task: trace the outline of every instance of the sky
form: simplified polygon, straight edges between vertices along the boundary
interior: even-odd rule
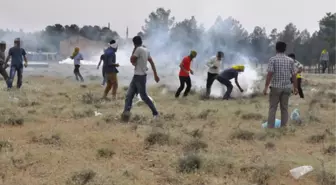
[[[335,12],[336,6],[335,0],[283,0],[279,1],[269,0],[80,0],[1,0],[0,23],[0,29],[6,29],[32,31],[37,31],[43,29],[48,25],[59,23],[64,25],[74,23],[80,26],[87,25],[92,25],[107,26],[109,22],[112,30],[117,31],[121,37],[125,37],[126,27],[129,27],[129,35],[132,36],[138,33],[145,22],[144,21],[152,11],[159,7],[170,9],[177,22],[193,16],[194,17],[208,29],[214,22],[217,16],[224,18],[231,16],[240,21],[244,28],[251,32],[255,26],[265,27],[268,33],[274,28],[282,31],[288,23],[293,22],[299,30],[307,29],[308,31],[313,32],[319,29],[318,22],[327,12]]]

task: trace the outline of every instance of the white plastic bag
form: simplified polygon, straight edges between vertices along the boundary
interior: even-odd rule
[[[139,94],[132,100],[135,101],[135,104],[140,105],[143,103],[143,100],[142,100],[140,95]],[[155,106],[155,102],[152,97],[148,95],[149,98],[153,103]]]
[[[313,167],[311,166],[299,166],[301,167],[294,168],[290,170],[291,175],[296,179],[298,179],[308,173],[312,171],[313,171]]]

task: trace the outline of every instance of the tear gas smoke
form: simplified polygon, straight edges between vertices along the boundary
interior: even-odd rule
[[[152,56],[155,62],[158,73],[161,79],[159,83],[163,85],[167,88],[165,91],[174,91],[178,88],[179,84],[178,74],[179,70],[179,64],[182,58],[173,53],[159,52],[161,53],[153,53],[149,47]],[[257,71],[254,67],[249,61],[248,57],[242,54],[238,54],[236,58],[229,63],[232,64],[245,64],[245,72],[239,73],[238,80],[241,86],[244,90],[244,93],[239,92],[238,88],[234,88],[232,93],[232,97],[250,96],[251,94],[255,93],[258,83],[257,82],[261,79]],[[130,55],[133,48],[130,44],[126,46],[118,49],[117,56],[117,61],[120,65],[120,69],[119,78],[124,79],[130,79],[133,75],[133,67],[129,61]],[[194,75],[191,75],[192,83],[192,89],[198,92],[202,91],[205,87],[207,74],[207,68],[205,64],[208,60],[202,61],[198,61],[196,58],[191,67],[194,69]],[[212,87],[211,96],[216,97],[221,97],[225,91],[225,88],[219,82],[215,81]],[[99,61],[101,53],[96,54],[98,55],[88,58],[91,60],[83,60],[81,64],[92,66],[93,70],[97,65]],[[148,71],[149,76],[148,78],[150,86],[156,83],[152,80],[152,72],[149,64],[149,70]],[[69,58],[59,62],[59,64],[69,64],[73,65],[73,61]],[[223,69],[231,66],[223,59]],[[123,85],[127,85],[130,83],[125,80]],[[234,84],[234,80],[232,80],[233,86]],[[188,53],[184,54],[188,56]]]

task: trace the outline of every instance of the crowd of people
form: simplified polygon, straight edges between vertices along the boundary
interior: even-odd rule
[[[303,67],[301,63],[295,59],[295,54],[293,53],[286,55],[286,43],[282,42],[277,42],[275,47],[276,51],[276,55],[269,60],[265,85],[263,92],[265,95],[269,93],[268,127],[273,129],[275,121],[275,117],[278,106],[280,103],[281,115],[281,126],[286,126],[288,119],[288,102],[290,95],[299,93],[300,97],[305,98],[301,87],[302,81],[302,75]],[[133,99],[136,95],[140,95],[141,99],[146,103],[151,110],[155,120],[159,114],[153,102],[147,94],[146,84],[148,67],[146,63],[149,63],[153,72],[155,81],[158,83],[160,79],[153,60],[148,49],[143,44],[141,36],[136,36],[132,39],[134,46],[130,59],[131,64],[134,66],[134,74],[127,91],[124,108],[122,115],[123,119],[127,119],[130,117]],[[231,80],[234,79],[236,85],[241,92],[245,92],[240,86],[238,80],[238,75],[245,70],[245,65],[235,65],[221,71],[222,67],[222,61],[224,58],[224,52],[218,51],[216,56],[211,57],[206,64],[209,67],[207,76],[205,96],[209,98],[211,93],[211,86],[215,80],[227,88],[223,96],[223,100],[230,100],[233,87]],[[5,57],[6,43],[1,41],[0,46],[0,72],[7,84],[8,89],[12,88],[13,80],[17,72],[17,88],[21,88],[23,68],[28,66],[28,62],[26,56],[26,52],[20,45],[20,38],[14,39],[14,46],[9,49],[7,58]],[[116,99],[118,84],[118,69],[119,65],[116,59],[116,53],[118,50],[118,45],[115,40],[111,40],[108,47],[104,49],[97,67],[98,70],[103,61],[102,73],[103,79],[102,85],[106,85],[102,98],[108,100],[108,95],[112,88],[112,100]],[[180,85],[175,94],[175,98],[179,98],[180,94],[184,89],[183,97],[188,96],[192,86],[192,82],[190,76],[194,74],[192,67],[192,62],[197,56],[197,52],[192,50],[189,55],[184,57],[180,64],[180,69],[178,74]],[[77,81],[85,81],[79,70],[83,56],[77,46],[70,57],[74,62],[74,74]],[[323,50],[321,54],[321,63],[325,64],[329,59],[327,56],[327,51]],[[9,76],[6,71],[6,67],[10,67]],[[7,64],[11,58],[11,65]]]

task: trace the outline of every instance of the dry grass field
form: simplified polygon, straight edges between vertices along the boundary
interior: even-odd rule
[[[336,135],[335,124],[335,84],[335,76],[307,75],[304,83],[305,101],[301,101],[297,95],[290,98],[290,111],[299,107],[303,121],[302,125],[290,124],[287,129],[261,129],[261,123],[266,120],[268,105],[267,97],[257,94],[252,98],[246,98],[229,101],[213,100],[200,100],[200,95],[194,93],[186,99],[175,100],[172,92],[162,93],[162,86],[150,87],[149,94],[155,99],[157,107],[161,115],[159,120],[152,121],[150,111],[146,105],[140,104],[134,106],[131,119],[128,123],[121,122],[120,116],[124,103],[125,88],[120,87],[118,101],[100,101],[103,89],[98,82],[80,85],[65,79],[58,79],[40,76],[26,77],[22,90],[0,90],[0,185],[7,185],[211,185],[335,185],[335,139]],[[303,165],[312,165],[315,169],[298,180],[294,180],[288,170]],[[99,117],[95,115],[95,111],[102,113]],[[279,112],[277,118],[281,118]]]

